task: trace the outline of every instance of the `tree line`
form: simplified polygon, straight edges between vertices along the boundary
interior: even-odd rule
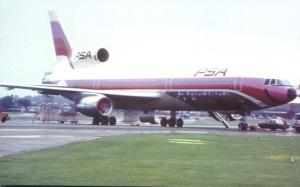
[[[47,96],[40,95],[34,96],[30,96],[20,97],[16,95],[9,95],[11,96],[7,96],[0,98],[0,111],[6,111],[9,109],[21,107],[24,107],[27,112],[29,110],[27,109],[31,106],[38,106],[43,103],[45,102],[45,97]],[[72,103],[68,100],[60,96],[51,96],[47,101],[47,102],[60,103],[65,103],[69,104]]]

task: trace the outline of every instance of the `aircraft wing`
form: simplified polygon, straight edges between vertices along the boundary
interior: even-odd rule
[[[155,100],[160,98],[160,93],[157,91],[132,90],[95,90],[89,89],[75,88],[63,86],[54,85],[48,84],[34,85],[8,84],[4,84],[0,83],[0,87],[3,87],[9,89],[7,90],[16,89],[25,89],[30,90],[37,91],[44,94],[55,95],[71,93],[93,94],[101,94],[105,95],[109,97],[126,97],[130,98],[134,97],[134,98]]]

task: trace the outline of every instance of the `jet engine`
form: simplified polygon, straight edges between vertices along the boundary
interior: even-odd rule
[[[229,116],[230,121],[240,120],[242,117],[242,115],[238,114],[227,114],[228,118]]]
[[[102,62],[106,62],[109,58],[109,52],[104,48],[100,48],[95,55],[98,61]]]
[[[107,97],[103,95],[98,95],[94,96],[90,96],[82,98],[76,106],[77,111],[78,111],[84,114],[85,115],[92,117],[99,116],[99,115],[106,116],[110,114],[113,108],[113,105],[111,100]]]

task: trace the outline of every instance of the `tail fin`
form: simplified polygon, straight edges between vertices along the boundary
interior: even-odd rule
[[[56,53],[56,56],[64,56],[68,58],[69,62],[71,67],[74,68],[71,62],[72,52],[72,50],[69,42],[62,28],[55,11],[54,10],[50,10],[52,11],[49,11],[49,15],[52,32],[53,39]]]

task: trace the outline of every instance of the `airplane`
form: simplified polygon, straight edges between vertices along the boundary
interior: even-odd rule
[[[109,53],[107,49],[103,48],[96,50],[88,50],[74,51],[70,44],[56,15],[55,11],[49,11],[49,15],[54,45],[57,59],[57,63],[52,72],[45,75],[40,85],[8,84],[0,84],[0,87],[5,87],[8,89],[26,89],[36,91],[42,94],[49,95],[60,95],[75,102],[77,111],[93,118],[92,124],[113,125],[117,124],[116,117],[111,115],[112,109],[151,111],[155,110],[170,111],[170,118],[163,117],[160,121],[161,127],[171,126],[183,127],[183,118],[176,118],[176,111],[208,111],[222,121],[224,125],[228,128],[228,124],[222,120],[222,115],[240,114],[244,117],[241,119],[241,126],[245,128],[248,124],[245,120],[245,116],[252,111],[259,110],[284,104],[294,100],[297,96],[297,90],[286,81],[281,79],[275,79],[251,77],[213,77],[209,76],[201,77],[196,76],[192,77],[130,78],[117,78],[112,76],[103,78],[93,77],[89,74],[80,74],[75,71],[81,65],[86,64],[93,65],[105,63],[109,60]]]

